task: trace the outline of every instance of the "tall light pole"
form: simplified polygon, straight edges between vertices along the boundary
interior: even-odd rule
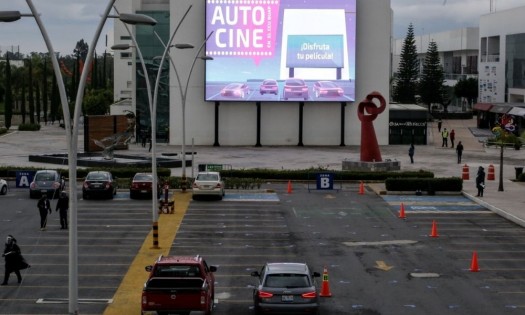
[[[77,204],[77,186],[76,188],[77,176],[76,172],[77,164],[79,121],[85,87],[89,71],[89,66],[92,61],[96,45],[103,27],[113,5],[116,0],[110,0],[100,21],[89,49],[79,83],[75,104],[73,120],[73,127],[71,124],[71,115],[69,109],[64,81],[60,69],[55,51],[39,14],[31,0],[26,0],[32,14],[23,14],[18,11],[0,11],[0,22],[11,22],[19,20],[22,17],[34,17],[42,35],[51,58],[53,68],[57,81],[64,119],[64,123],[66,132],[66,140],[68,147],[69,201],[70,216],[69,231],[69,314],[78,314],[78,257]],[[122,15],[122,20],[132,23],[137,23],[146,24],[151,23],[151,18],[144,15],[130,14]]]
[[[182,192],[186,192],[187,187],[186,164],[186,142],[185,129],[185,108],[187,96],[187,92],[192,72],[197,59],[208,60],[213,60],[213,58],[209,56],[199,56],[206,43],[213,33],[212,31],[202,43],[194,57],[188,75],[185,86],[183,91],[181,79],[176,67],[174,63],[172,58],[170,56],[170,61],[174,70],[178,84],[181,97],[182,123],[182,165],[181,184],[181,188]],[[184,43],[179,44],[175,44],[174,47],[178,49],[183,49],[194,48],[194,46],[190,44]],[[160,37],[156,32],[155,34],[166,50],[169,50],[171,43],[165,44],[162,41]]]
[[[150,114],[151,134],[151,144],[152,175],[154,183],[152,186],[152,213],[153,237],[153,249],[159,248],[158,239],[158,199],[157,201],[158,188],[156,184],[155,184],[158,178],[156,158],[156,142],[157,108],[157,98],[163,64],[167,54],[168,48],[165,47],[156,78],[153,95],[152,94],[148,71],[141,51],[137,41],[135,37],[127,25],[125,25],[126,29],[132,40],[133,46],[128,44],[119,44],[112,46],[112,49],[117,50],[124,50],[135,46],[144,73],[146,78],[146,83]],[[170,43],[173,39],[177,31],[190,10],[192,6],[190,5],[178,24],[171,36]]]

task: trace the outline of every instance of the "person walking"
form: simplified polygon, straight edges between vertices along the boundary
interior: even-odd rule
[[[441,133],[442,137],[442,147],[448,147],[448,139],[449,133],[445,127],[444,129]]]
[[[442,120],[439,118],[437,122],[438,130],[438,132],[441,132],[442,124]]]
[[[451,144],[451,148],[454,148],[455,133],[454,129],[452,129],[449,136]]]
[[[48,201],[47,196],[44,192],[39,200],[37,204],[37,206],[39,210],[41,220],[40,221],[40,227],[41,231],[45,231],[46,230],[47,218],[48,213],[51,214],[51,208],[49,200]]]
[[[458,164],[460,164],[462,159],[462,153],[464,148],[461,141],[459,141],[456,147],[457,157]]]
[[[11,273],[15,272],[19,285],[22,281],[22,278],[20,272],[21,269],[25,269],[29,267],[29,266],[22,257],[20,248],[17,244],[16,240],[11,234],[6,237],[5,247],[4,251],[2,255],[5,259],[5,270],[4,279],[1,285],[7,285]]]
[[[62,191],[57,202],[56,207],[56,211],[59,211],[61,228],[59,229],[67,229],[68,225],[67,214],[69,206],[69,199],[66,192]]]
[[[476,186],[478,190],[477,197],[483,197],[483,193],[485,186],[485,175],[484,168],[481,166],[480,166],[477,173],[476,180]]]
[[[410,158],[411,164],[415,163],[414,162],[414,159],[413,159],[415,151],[415,148],[413,142],[410,146],[409,151],[408,149],[408,154]]]

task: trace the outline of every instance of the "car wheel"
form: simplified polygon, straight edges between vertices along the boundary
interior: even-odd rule
[[[0,191],[1,196],[2,195],[5,195],[7,192],[7,186],[3,186]]]
[[[130,191],[130,199],[135,199],[135,194],[134,193]]]
[[[88,196],[88,194],[87,193],[83,193],[82,198],[85,200],[89,199]]]
[[[197,200],[198,199],[196,195],[193,195],[192,198],[193,200]]]

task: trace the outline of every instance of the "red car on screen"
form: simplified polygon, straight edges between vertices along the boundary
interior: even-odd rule
[[[278,85],[276,80],[272,79],[266,79],[268,80],[264,80],[260,86],[260,93],[261,95],[268,94],[273,94],[277,95],[278,93]]]
[[[247,84],[243,83],[230,83],[221,90],[220,94],[224,97],[228,97],[239,98],[244,99],[249,93],[249,88]]]
[[[344,95],[344,90],[332,81],[318,81],[314,83],[313,90],[316,98],[323,97],[340,97]]]
[[[283,98],[284,100],[288,100],[290,98],[301,98],[305,100],[308,100],[309,90],[308,92],[308,87],[305,82],[305,81],[301,79],[292,78],[285,80],[285,81],[283,89]]]

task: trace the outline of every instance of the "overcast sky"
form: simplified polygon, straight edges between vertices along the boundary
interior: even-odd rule
[[[479,23],[479,17],[492,11],[501,11],[525,5],[525,0],[391,0],[391,5],[394,12],[394,38],[400,38],[405,37],[409,23],[413,22],[415,35],[451,30],[466,27],[477,27]],[[107,1],[101,0],[33,0],[33,3],[39,12],[56,51],[62,54],[72,54],[77,41],[83,39],[89,44],[92,40],[101,15],[107,5]],[[23,18],[18,21],[10,23],[0,23],[0,48],[3,52],[10,46],[19,46],[22,53],[47,51],[46,47],[34,20],[30,18]],[[23,13],[29,13],[26,0],[0,0],[0,11],[7,10],[17,10]],[[105,48],[105,38],[113,22],[109,20],[97,46],[97,52],[102,53]],[[370,1],[384,1],[382,0],[366,0]]]

